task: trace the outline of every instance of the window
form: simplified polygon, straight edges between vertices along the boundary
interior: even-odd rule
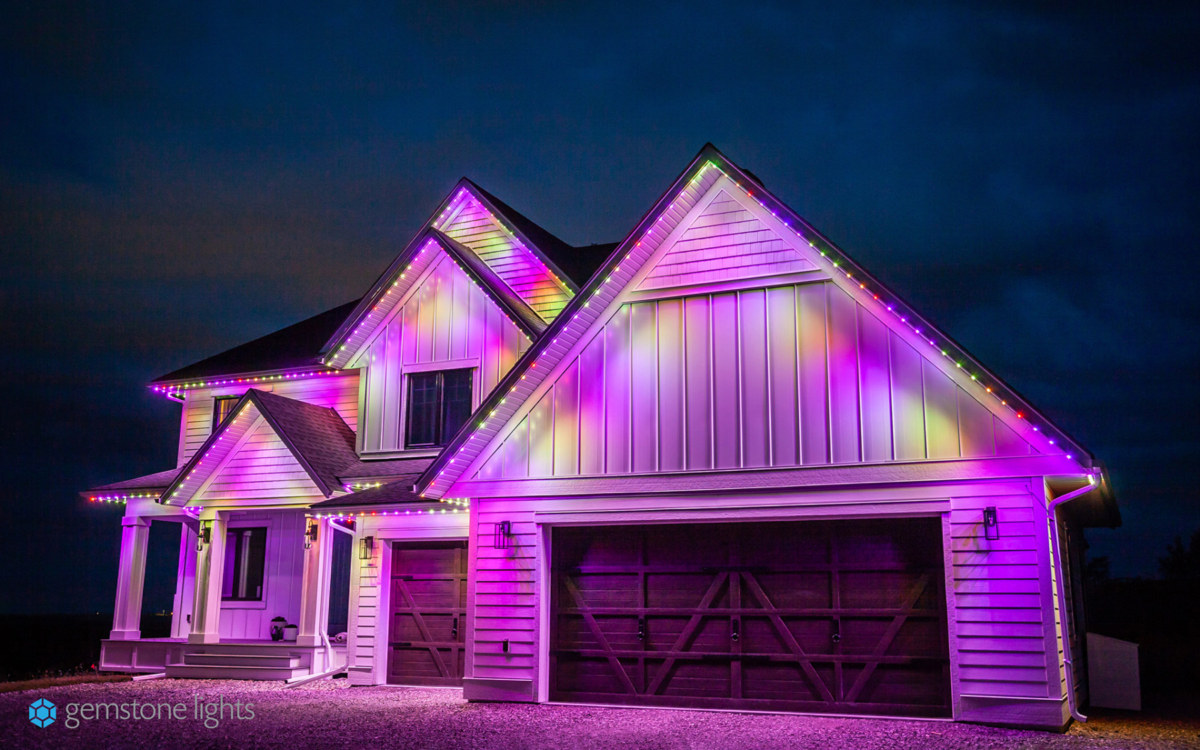
[[[266,527],[228,529],[227,533],[222,588],[222,598],[227,600],[244,601],[261,601],[263,596]]]
[[[223,396],[214,398],[213,410],[212,429],[214,431],[221,424],[241,398],[241,396]]]
[[[444,371],[413,373],[408,375],[406,447],[434,447],[444,445],[469,417],[472,409],[472,378],[470,368]]]

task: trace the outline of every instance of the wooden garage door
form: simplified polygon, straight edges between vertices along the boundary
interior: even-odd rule
[[[936,519],[576,528],[554,529],[552,540],[551,698],[561,701],[921,716],[949,716],[949,670],[940,520]]]
[[[467,565],[467,550],[465,541],[414,545],[396,545],[393,550],[391,575],[388,682],[413,685],[461,685],[463,672]]]

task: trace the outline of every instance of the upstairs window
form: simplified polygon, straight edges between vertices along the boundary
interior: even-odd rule
[[[252,527],[231,529],[227,531],[222,589],[222,598],[226,600],[243,601],[261,601],[263,597],[266,527]]]
[[[213,432],[221,424],[241,398],[241,396],[221,396],[214,399],[213,409],[212,428]]]
[[[407,448],[443,446],[466,421],[470,416],[472,409],[472,376],[470,368],[442,371],[414,373],[408,375],[408,382],[405,442]]]

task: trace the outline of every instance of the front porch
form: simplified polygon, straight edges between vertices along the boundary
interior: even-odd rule
[[[129,503],[124,518],[117,592],[111,636],[101,642],[101,670],[141,673],[165,672],[168,677],[287,680],[330,671],[346,664],[346,647],[330,638],[347,630],[351,531],[329,519],[308,518],[305,507],[178,508],[147,501]],[[180,523],[180,538],[170,637],[141,638],[140,624],[150,525],[154,523]],[[272,629],[281,619],[289,625],[288,640],[272,640]]]

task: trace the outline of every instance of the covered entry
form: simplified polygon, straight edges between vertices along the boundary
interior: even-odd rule
[[[397,684],[445,686],[461,686],[464,668],[464,645],[467,575],[467,547],[465,541],[412,544],[395,544],[392,551],[387,682]]]
[[[552,607],[550,645],[550,698],[559,701],[921,716],[950,716],[949,669],[940,518],[886,520],[555,528],[552,533]]]

